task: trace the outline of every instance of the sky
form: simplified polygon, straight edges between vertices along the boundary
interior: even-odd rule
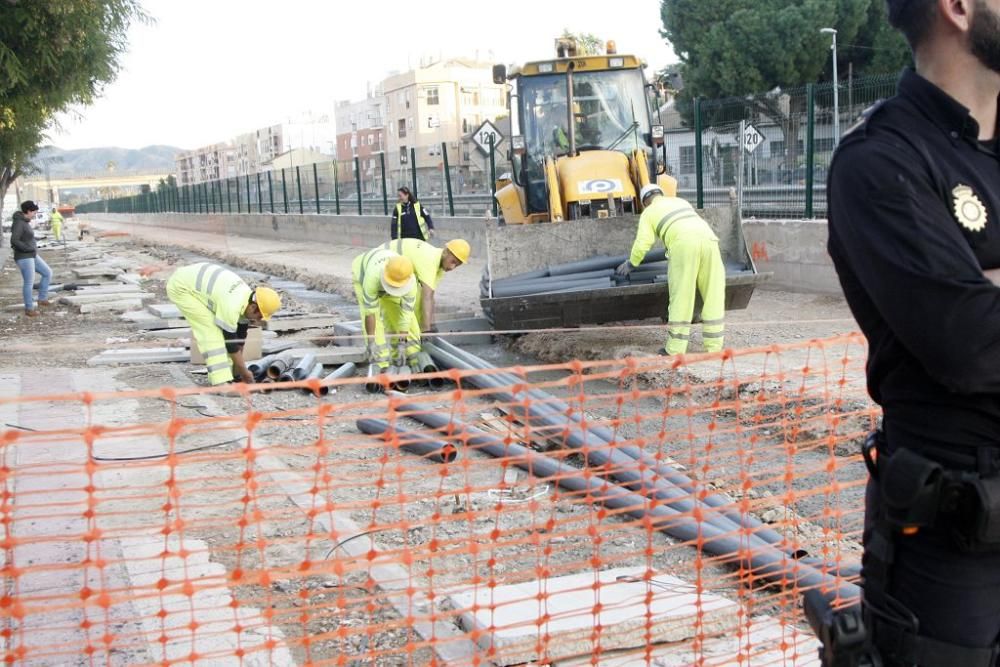
[[[153,22],[132,27],[121,73],[94,104],[59,116],[59,129],[50,132],[50,143],[65,149],[111,146],[138,148],[159,143],[187,149],[230,139],[240,133],[285,121],[310,111],[332,116],[335,100],[363,98],[368,84],[377,84],[388,72],[416,66],[422,57],[449,56],[477,57],[492,62],[512,63],[554,57],[554,39],[565,29],[616,41],[619,53],[633,53],[649,62],[651,72],[677,60],[660,35],[659,0],[579,0],[573,4],[555,0],[509,0],[503,2],[476,0],[186,0],[140,0]]]

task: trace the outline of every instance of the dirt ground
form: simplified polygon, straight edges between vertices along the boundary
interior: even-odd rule
[[[742,583],[727,564],[702,560],[693,549],[659,532],[642,530],[621,517],[596,517],[591,505],[523,472],[512,474],[502,462],[470,448],[457,466],[445,467],[414,457],[386,458],[385,449],[358,434],[353,421],[359,416],[385,414],[385,399],[373,400],[356,385],[343,388],[325,401],[338,407],[321,425],[311,416],[266,419],[254,434],[258,446],[271,452],[294,474],[307,479],[317,468],[328,472],[323,494],[361,527],[376,527],[379,551],[413,559],[415,587],[445,590],[477,578],[505,583],[536,577],[540,563],[555,574],[586,569],[596,560],[604,566],[645,565],[659,572],[691,573],[696,567],[713,592],[742,599]],[[860,467],[852,451],[827,452],[826,439],[834,422],[839,432],[863,433],[868,406],[857,394],[831,419],[829,404],[799,403],[794,464],[777,407],[792,409],[786,398],[761,400],[773,388],[762,379],[756,386],[738,384],[727,397],[745,400],[748,407],[727,413],[728,423],[716,432],[722,411],[700,415],[693,411],[666,414],[691,396],[663,390],[700,381],[694,376],[675,374],[662,382],[639,385],[623,413],[620,387],[604,378],[584,381],[594,394],[582,407],[597,422],[612,425],[630,439],[689,431],[690,439],[660,445],[656,453],[736,497],[743,498],[748,478],[759,482],[744,495],[757,515],[775,511],[796,540],[816,553],[829,549],[858,553],[853,538],[832,546],[820,524],[829,498],[808,498],[786,505],[781,493],[816,482],[836,453],[846,511],[838,530],[849,535],[857,531]],[[363,567],[333,575],[339,541],[316,533],[309,516],[276,486],[260,496],[260,525],[250,532],[232,522],[241,515],[244,489],[236,484],[217,492],[193,486],[187,491],[206,527],[190,533],[213,547],[213,558],[229,571],[273,569],[291,573],[268,585],[234,585],[234,594],[243,604],[270,609],[299,661],[377,652],[376,665],[398,665],[413,636]],[[294,280],[345,296],[344,307],[289,300],[288,306],[306,312],[328,312],[351,320],[349,273],[352,247],[317,248],[288,242],[262,251],[257,241],[160,230],[137,227],[125,235],[84,243],[146,271],[145,288],[165,303],[164,282],[176,265],[203,254],[238,267]],[[150,344],[155,340],[113,314],[81,315],[58,303],[32,319],[19,310],[20,278],[11,262],[0,275],[0,327],[8,344],[8,370],[29,373],[33,367],[84,368],[89,357],[108,347]],[[759,290],[747,310],[728,315],[727,346],[760,347],[825,338],[856,329],[842,298]],[[528,334],[486,351],[498,365],[622,358],[662,346],[663,326],[641,324],[591,331]],[[160,364],[114,368],[114,381],[135,390],[204,383],[186,364]],[[423,394],[426,404],[514,438],[525,432],[503,431],[504,418],[493,403],[445,393]],[[481,264],[449,274],[438,297],[445,312],[475,312]],[[270,415],[316,409],[318,399],[299,391],[255,395],[253,409]],[[236,399],[192,397],[185,408],[204,417],[234,414],[246,408]],[[237,479],[245,463],[236,455],[212,463],[193,478]],[[550,379],[553,392],[568,399],[582,391],[562,371],[536,377]],[[171,405],[146,399],[136,417],[147,423],[168,419]],[[59,282],[70,277],[61,247],[41,248]],[[779,611],[789,602],[761,588],[755,611]],[[742,444],[749,432],[759,437],[759,449],[747,466]],[[310,572],[294,574],[305,558],[327,563]],[[446,599],[432,601],[433,610],[450,621]],[[862,384],[861,366],[852,364],[850,384]],[[260,538],[268,545],[261,549],[234,548]],[[427,664],[427,648],[412,657],[412,664]],[[696,451],[696,442],[713,441],[713,451]],[[579,468],[583,459],[570,452],[564,460]],[[794,480],[781,478],[781,467],[795,472]],[[95,234],[106,225],[91,224]]]

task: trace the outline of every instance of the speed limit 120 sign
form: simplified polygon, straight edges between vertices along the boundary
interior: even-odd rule
[[[763,136],[753,125],[747,124],[743,132],[742,143],[744,148],[748,153],[752,153],[764,140]]]
[[[502,142],[503,136],[500,132],[491,122],[487,120],[473,133],[472,137],[473,141],[479,149],[488,154],[490,150],[490,140],[492,136],[494,148]]]

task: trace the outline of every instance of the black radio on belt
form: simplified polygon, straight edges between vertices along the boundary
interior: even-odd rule
[[[964,552],[983,552],[1000,551],[1000,474],[991,471],[989,475],[974,472],[950,469],[912,449],[899,447],[890,455],[886,455],[881,434],[877,432],[869,436],[863,448],[864,459],[879,488],[885,520],[905,535],[913,534],[924,528],[937,528],[950,532],[958,547]]]
[[[804,593],[803,608],[807,619],[816,636],[822,645],[819,650],[819,657],[822,667],[880,667],[882,662],[876,650],[871,646],[860,606],[834,610],[824,595],[817,588]]]

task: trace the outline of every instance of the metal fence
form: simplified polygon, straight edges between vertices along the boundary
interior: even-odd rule
[[[876,101],[890,97],[895,93],[897,76],[893,74],[854,79],[841,83],[835,90],[833,84],[810,84],[800,88],[747,97],[712,100],[697,99],[689,106],[679,105],[677,110],[686,127],[669,131],[666,136],[666,157],[668,172],[678,179],[680,194],[702,207],[739,203],[744,217],[773,218],[809,218],[825,216],[825,183],[831,157],[841,135]]]
[[[162,186],[145,193],[85,203],[76,207],[77,212],[144,213],[173,212],[211,214],[252,213],[388,215],[395,203],[395,192],[390,189],[385,157],[382,152],[374,177],[365,177],[359,158],[344,162],[315,163],[188,185]],[[496,166],[503,157],[492,144],[488,155],[490,189],[479,193],[453,194],[453,168],[449,165],[447,146],[441,143],[442,170],[433,183],[442,191],[428,193],[424,201],[440,201],[443,214],[450,216],[498,214],[495,198]],[[417,170],[414,165],[410,171],[410,189],[418,197],[420,184]],[[416,165],[415,149],[411,148],[409,164]]]
[[[744,218],[808,218],[826,216],[825,180],[830,160],[839,138],[869,105],[895,94],[896,74],[848,80],[835,88],[832,84],[810,84],[805,87],[748,97],[713,100],[696,99],[692,105],[677,107],[681,127],[667,132],[663,152],[668,172],[678,180],[680,194],[700,207],[739,205]],[[362,171],[360,159],[307,165],[178,187],[163,187],[151,192],[79,205],[78,212],[156,213],[161,212],[206,213],[255,213],[388,215],[395,202],[384,153],[380,154],[376,168]],[[424,203],[440,201],[440,212],[446,216],[498,214],[494,194],[497,174],[507,156],[493,148],[488,152],[489,190],[478,193],[455,195],[455,169],[449,165],[447,145],[441,144],[442,172],[419,179],[414,148],[409,149],[409,185],[417,196],[424,185]]]

